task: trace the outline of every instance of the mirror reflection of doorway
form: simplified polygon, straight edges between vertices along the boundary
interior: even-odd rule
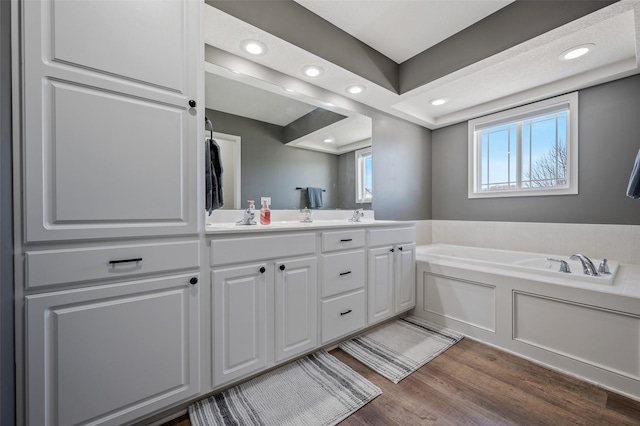
[[[223,209],[241,209],[241,137],[239,136],[214,132],[214,138],[220,147],[220,149],[223,171],[223,180],[224,204]]]

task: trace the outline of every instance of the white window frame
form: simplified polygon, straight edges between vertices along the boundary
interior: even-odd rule
[[[360,204],[365,203],[372,203],[372,193],[366,194],[364,186],[364,172],[362,164],[361,158],[366,155],[372,156],[372,149],[370,145],[369,147],[365,148],[355,151],[356,190],[356,203]]]
[[[516,197],[531,196],[566,195],[578,194],[578,91],[538,102],[468,121],[468,199],[481,198]],[[538,115],[546,110],[551,111],[561,105],[566,105],[568,113],[567,129],[568,133],[566,144],[567,154],[567,185],[556,187],[524,188],[484,191],[480,190],[481,182],[481,155],[478,138],[480,130],[475,130],[503,124],[518,122]],[[518,158],[518,164],[522,158]]]

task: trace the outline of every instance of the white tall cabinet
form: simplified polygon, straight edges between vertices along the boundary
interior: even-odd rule
[[[197,71],[201,66],[200,3],[192,0],[174,1],[48,1],[22,1],[23,79],[24,186],[26,211],[24,227],[26,242],[196,233],[197,229],[196,192],[196,144],[202,108],[197,109],[199,75]]]
[[[15,2],[14,40],[22,64],[15,89],[19,96],[15,111],[20,123],[15,149],[19,154],[17,192],[24,195],[19,207],[19,245],[21,253],[16,262],[23,283],[16,292],[24,298],[17,303],[18,316],[25,319],[19,338],[23,341],[25,365],[20,369],[24,385],[21,412],[27,425],[124,424],[199,394],[199,351],[200,249],[201,213],[198,154],[202,149],[203,49],[200,20],[202,3],[194,0],[170,1],[76,1],[48,0]]]

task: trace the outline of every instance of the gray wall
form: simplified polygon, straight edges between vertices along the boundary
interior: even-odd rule
[[[241,136],[241,207],[246,207],[246,200],[252,199],[256,201],[256,207],[259,208],[260,198],[264,196],[271,197],[273,209],[298,209],[306,206],[305,192],[294,188],[311,186],[327,189],[323,196],[323,209],[338,208],[338,158],[334,155],[292,147],[283,144],[283,127],[209,109],[206,109],[206,116],[212,120],[216,132],[231,134]]]
[[[13,251],[12,228],[12,162],[11,139],[11,56],[10,47],[11,35],[10,2],[0,1],[0,425],[10,425],[15,424],[14,415],[14,347],[13,333],[14,329],[13,314]]]
[[[379,112],[369,111],[368,115],[372,116],[373,126],[372,138],[373,174],[373,207],[376,219],[391,220],[422,220],[431,219],[432,201],[431,189],[432,145],[431,140],[432,134],[430,130]]]
[[[466,122],[433,131],[433,167],[432,171],[433,219],[454,220],[520,221],[543,222],[623,224],[640,224],[640,202],[624,196],[634,160],[640,146],[640,75],[630,77],[579,91],[579,195],[503,198],[468,200],[467,195],[467,126]]]

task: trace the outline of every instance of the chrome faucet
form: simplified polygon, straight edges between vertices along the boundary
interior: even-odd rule
[[[598,276],[600,275],[596,268],[590,259],[586,256],[582,254],[577,253],[571,255],[570,258],[572,260],[580,260],[582,264],[584,274],[591,276]]]
[[[353,215],[349,220],[349,222],[360,222],[360,220],[363,216],[364,218],[364,212],[362,208],[354,210]]]
[[[608,262],[606,258],[603,258],[599,266],[598,271],[601,275],[607,275],[611,274],[610,270],[609,269]]]
[[[550,261],[559,262],[560,264],[559,272],[566,273],[571,273],[570,267],[569,267],[568,263],[564,260],[548,257],[547,260]]]

